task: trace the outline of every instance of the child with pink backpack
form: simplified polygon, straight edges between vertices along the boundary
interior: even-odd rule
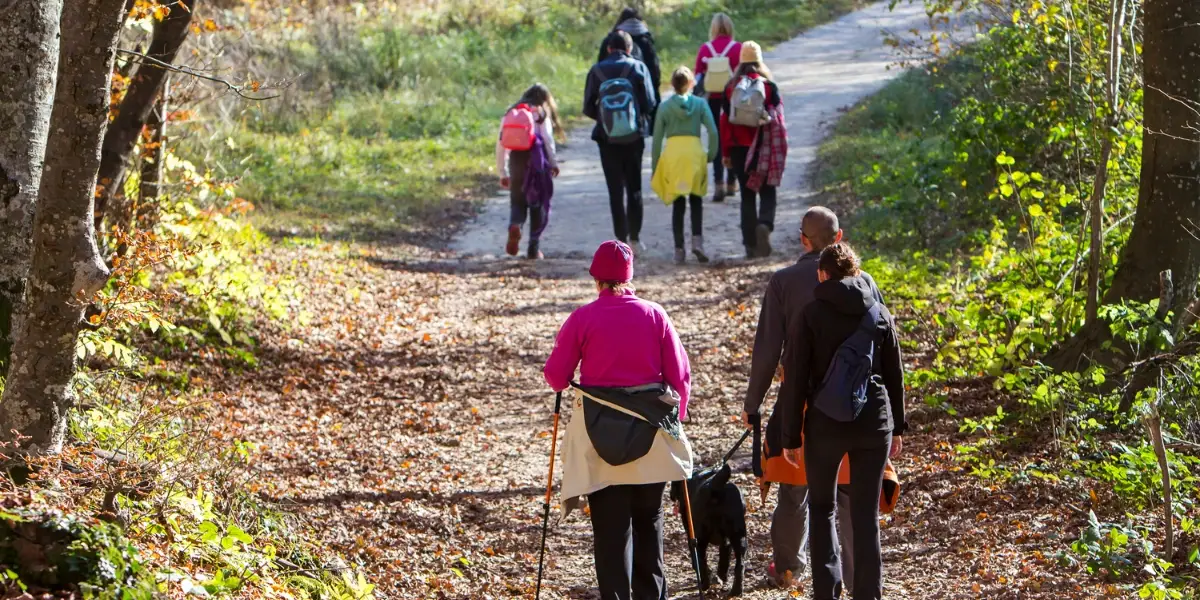
[[[510,190],[511,213],[506,252],[514,257],[519,251],[522,230],[528,215],[530,222],[530,233],[526,258],[537,260],[544,257],[539,249],[539,239],[548,223],[553,186],[552,180],[559,174],[556,156],[555,136],[564,137],[555,100],[544,84],[534,84],[504,115],[496,148],[497,171],[500,175],[501,186]]]

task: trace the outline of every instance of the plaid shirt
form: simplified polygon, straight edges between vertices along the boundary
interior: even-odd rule
[[[746,160],[747,169],[757,159],[756,169],[750,173],[746,186],[751,190],[758,191],[763,185],[776,186],[780,184],[785,166],[788,147],[786,126],[783,107],[781,103],[776,106],[766,108],[771,121],[758,129]]]

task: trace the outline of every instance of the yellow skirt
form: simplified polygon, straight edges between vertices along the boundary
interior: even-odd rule
[[[659,159],[651,183],[652,190],[661,198],[664,203],[669,205],[682,196],[694,195],[704,197],[707,193],[707,172],[708,166],[707,153],[698,136],[674,136],[666,139],[665,147]]]

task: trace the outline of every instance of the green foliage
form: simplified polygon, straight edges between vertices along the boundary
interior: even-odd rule
[[[4,569],[6,579],[24,589],[29,585],[54,588],[75,587],[81,590],[85,598],[132,600],[150,600],[158,590],[153,575],[145,566],[137,551],[114,525],[52,511],[44,515],[21,509],[10,511],[0,511],[0,569]]]
[[[383,4],[331,12],[267,41],[254,38],[262,56],[259,79],[268,80],[303,72],[304,77],[278,100],[243,106],[238,121],[213,133],[210,146],[193,148],[194,156],[212,155],[220,167],[246,173],[241,193],[269,210],[258,218],[274,227],[302,226],[320,231],[345,225],[368,231],[404,229],[485,181],[491,172],[497,124],[504,111],[533,83],[542,82],[550,87],[565,118],[579,117],[585,76],[623,4],[614,2],[600,4],[553,0],[523,0],[509,3],[454,1],[431,13]],[[697,48],[706,40],[712,14],[723,10],[734,18],[739,39],[755,39],[766,44],[781,41],[808,27],[850,10],[858,0],[748,0],[732,3],[703,0],[685,3],[664,1],[643,3],[644,13],[656,38],[665,80],[676,65],[693,65]],[[242,29],[260,27],[246,14]]]

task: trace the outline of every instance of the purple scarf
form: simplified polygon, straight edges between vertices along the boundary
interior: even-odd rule
[[[544,210],[544,217],[541,222],[541,227],[531,233],[531,239],[538,240],[549,221],[553,188],[553,180],[546,147],[540,136],[534,136],[534,141],[530,151],[530,158],[526,169],[524,181],[524,191],[527,205],[533,210]]]

